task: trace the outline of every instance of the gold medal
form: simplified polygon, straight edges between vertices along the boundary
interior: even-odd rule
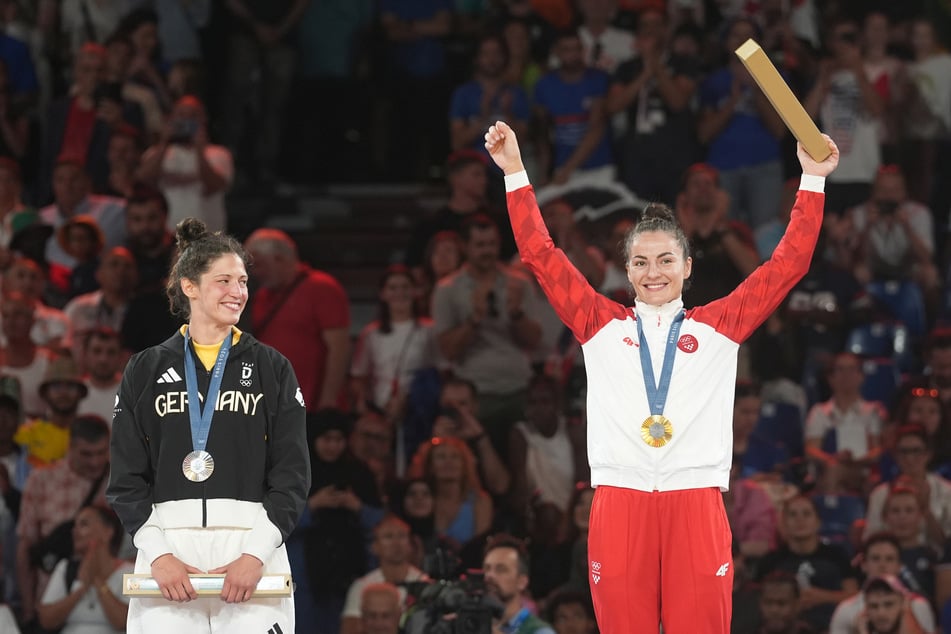
[[[211,476],[214,470],[214,461],[211,455],[205,451],[192,451],[184,458],[182,466],[183,472],[187,479],[194,482],[204,482]]]
[[[641,436],[645,443],[656,448],[663,447],[671,440],[673,433],[672,423],[663,415],[656,414],[649,417],[642,423],[641,430]]]

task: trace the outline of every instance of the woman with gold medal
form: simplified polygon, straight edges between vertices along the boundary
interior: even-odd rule
[[[680,294],[692,268],[688,241],[669,207],[650,203],[623,243],[628,275],[636,299],[632,308],[598,294],[553,244],[541,216],[511,127],[499,121],[485,135],[485,147],[505,175],[508,209],[521,259],[533,271],[553,307],[582,345],[587,376],[588,454],[595,493],[589,524],[589,577],[599,628],[603,634],[657,633],[662,623],[665,634],[722,634],[730,631],[732,582],[731,534],[720,492],[728,489],[732,454],[732,411],[739,345],[771,314],[808,269],[822,222],[824,180],[837,166],[839,151],[827,136],[831,155],[821,163],[813,160],[800,145],[798,156],[804,173],[785,236],[771,257],[726,297],[686,311]]]
[[[202,222],[188,218],[177,226],[178,253],[167,287],[172,310],[188,323],[163,343],[132,356],[126,368],[115,405],[108,498],[138,550],[134,572],[154,577],[163,597],[130,599],[127,633],[295,632],[293,598],[252,596],[263,574],[290,573],[284,542],[304,510],[310,479],[304,403],[295,375],[286,357],[235,327],[247,302],[247,257],[241,245],[228,235],[208,233]],[[225,574],[220,597],[198,597],[188,576],[199,573]]]

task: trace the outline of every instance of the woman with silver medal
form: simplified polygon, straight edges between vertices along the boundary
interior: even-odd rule
[[[730,630],[732,603],[731,533],[720,493],[728,489],[732,452],[732,414],[739,345],[766,319],[808,269],[822,222],[824,179],[839,161],[835,144],[826,137],[832,155],[818,163],[800,147],[798,155],[804,174],[785,235],[773,255],[726,297],[685,311],[681,294],[692,267],[687,238],[671,210],[663,204],[649,203],[620,246],[636,301],[629,307],[597,293],[550,238],[521,159],[517,139],[509,126],[499,121],[485,135],[485,147],[505,175],[508,210],[521,259],[537,278],[552,306],[582,346],[587,377],[587,445],[594,493],[588,531],[589,578],[599,629],[604,634],[657,633],[662,625],[665,634],[724,634]]]
[[[135,573],[150,575],[157,583],[163,598],[131,598],[127,632],[294,632],[293,598],[252,596],[263,575],[290,573],[284,542],[303,510],[310,479],[303,400],[292,367],[282,355],[235,327],[248,300],[246,255],[240,244],[227,235],[208,233],[202,222],[188,218],[177,227],[178,254],[167,285],[172,311],[189,322],[164,343],[134,355],[126,368],[117,398],[113,426],[110,484],[106,494],[138,550]],[[220,597],[198,597],[188,575],[204,573],[225,575]]]

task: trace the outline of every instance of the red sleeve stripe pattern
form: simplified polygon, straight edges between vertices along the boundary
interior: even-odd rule
[[[808,271],[822,224],[824,196],[821,192],[821,184],[805,178],[798,193],[785,234],[770,259],[759,267],[731,293],[726,297],[689,311],[687,317],[710,325],[718,332],[738,343],[742,343],[764,322],[781,303],[789,292]]]
[[[507,177],[507,182],[520,181],[526,185],[507,193],[507,201],[510,218],[521,259],[537,278],[550,303],[560,318],[571,330],[580,343],[585,343],[607,323],[613,319],[624,319],[631,316],[629,309],[599,294],[569,260],[562,250],[555,247],[545,226],[531,186],[527,185],[527,178],[511,179]]]

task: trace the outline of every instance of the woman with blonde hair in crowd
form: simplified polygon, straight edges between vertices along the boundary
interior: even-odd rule
[[[415,456],[409,474],[410,478],[421,477],[429,481],[433,494],[433,508],[435,531],[437,535],[451,540],[461,546],[488,531],[492,523],[493,507],[491,498],[484,490],[478,476],[474,454],[464,442],[454,437],[443,437],[432,439],[420,447]]]

